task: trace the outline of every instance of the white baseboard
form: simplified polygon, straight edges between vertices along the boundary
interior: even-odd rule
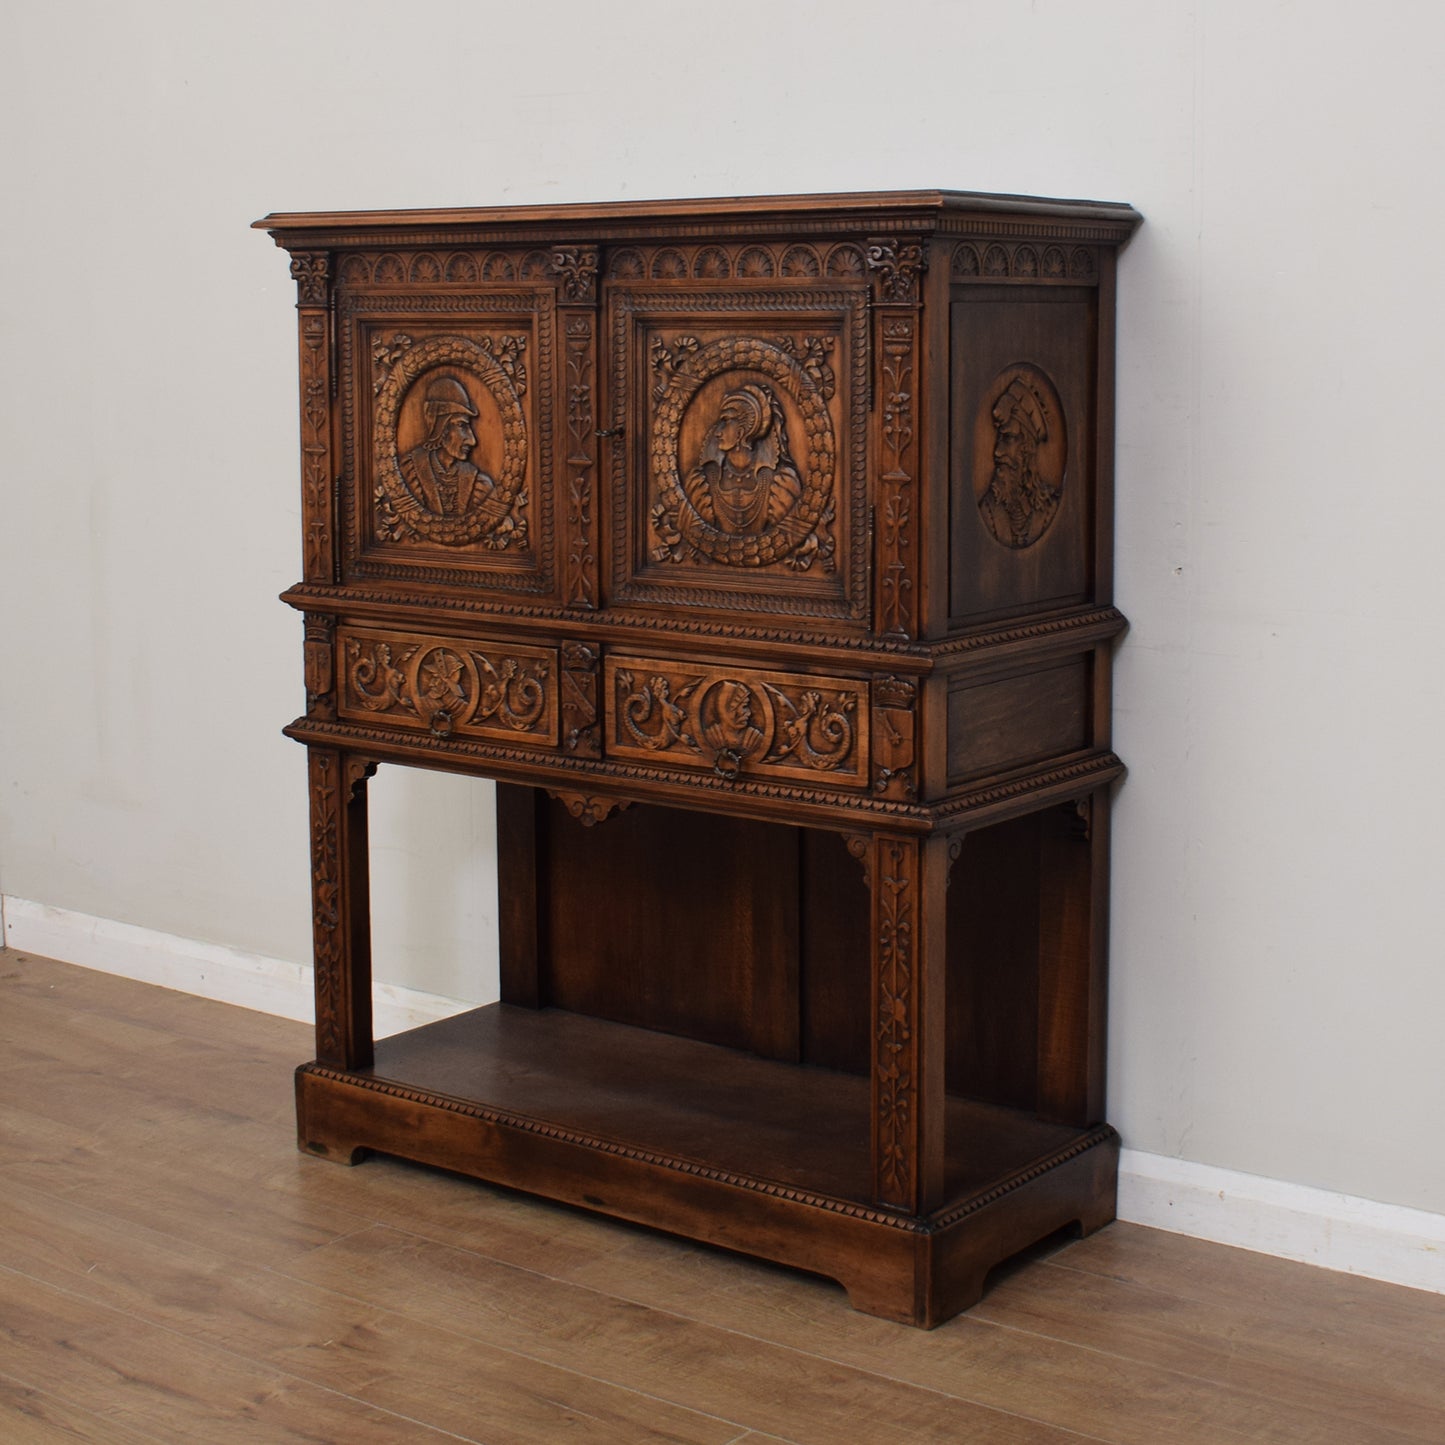
[[[311,967],[10,897],[0,900],[6,946],[80,966],[308,1023],[315,1017]],[[472,1004],[395,985],[380,984],[373,987],[374,1029],[380,1038],[463,1011]]]
[[[1119,1219],[1267,1254],[1445,1294],[1445,1216],[1181,1160],[1125,1149],[1120,1157]],[[0,917],[7,946],[101,971],[309,1023],[314,1015],[310,967],[9,897],[0,897]],[[472,1005],[398,986],[378,985],[373,1000],[377,1035],[384,1036],[456,1013]]]
[[[1197,1163],[1125,1149],[1121,1152],[1118,1209],[1119,1219],[1335,1270],[1445,1294],[1445,1216]]]

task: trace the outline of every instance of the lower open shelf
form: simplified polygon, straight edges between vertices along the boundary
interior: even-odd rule
[[[562,1011],[494,1004],[378,1042],[372,1069],[349,1072],[311,1063],[297,1072],[301,1147],[349,1161],[368,1148],[435,1165],[839,1278],[859,1309],[919,1324],[934,1324],[976,1300],[988,1267],[1071,1222],[1089,1231],[1113,1217],[1118,1138],[1108,1126],[1080,1129],[1039,1120],[1026,1113],[959,1099],[948,1100],[945,1204],[925,1218],[876,1207],[871,1196],[869,1081],[847,1073],[762,1059],[735,1050]]]

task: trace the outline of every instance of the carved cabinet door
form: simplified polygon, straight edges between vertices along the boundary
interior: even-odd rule
[[[553,489],[557,290],[542,251],[423,250],[349,254],[338,268],[336,292],[341,416],[341,575],[346,583],[434,583],[488,591],[518,599],[551,600],[558,594]]]
[[[611,601],[618,605],[664,605],[676,611],[716,609],[867,625],[869,609],[867,459],[868,318],[862,260],[854,250],[831,259],[813,248],[703,246],[620,250],[609,257],[605,289],[610,451],[602,457],[612,505]]]

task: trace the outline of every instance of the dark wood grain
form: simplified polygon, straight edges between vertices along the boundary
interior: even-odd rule
[[[859,1308],[930,1326],[972,1303],[1001,1259],[1057,1229],[1095,1229],[1113,1215],[1116,1139],[1103,1123],[1108,793],[1115,777],[1107,648],[1125,624],[1110,605],[1114,258],[1140,219],[1128,206],[924,191],[269,217],[261,223],[289,253],[300,302],[303,581],[284,596],[304,614],[307,712],[286,730],[310,749],[318,1044],[295,1086],[301,1147],[346,1163],[383,1150],[833,1275]],[[498,780],[503,1008],[372,1050],[365,777],[379,760]],[[1059,809],[1086,803],[1092,840],[1076,845]]]

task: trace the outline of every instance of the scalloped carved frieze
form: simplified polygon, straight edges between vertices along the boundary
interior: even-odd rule
[[[337,266],[337,285],[344,287],[414,287],[501,284],[513,284],[520,281],[550,284],[561,278],[555,269],[552,250],[530,249],[490,249],[362,251],[346,253]]]
[[[1009,281],[1093,284],[1098,279],[1098,261],[1094,248],[1086,246],[1033,242],[1011,242],[1001,240],[992,242],[978,241],[961,242],[953,247],[950,263],[950,279],[955,282],[994,282]]]
[[[698,245],[625,246],[609,253],[605,273],[612,280],[809,280],[866,281],[867,263],[862,247],[847,241],[831,245],[800,243],[768,243],[722,244],[716,242]]]
[[[553,649],[373,630],[341,629],[340,638],[342,681],[338,712],[342,719],[380,720],[440,738],[472,736],[553,748],[557,742],[557,655]]]
[[[606,741],[606,755],[710,770],[723,780],[731,782],[746,775],[826,781],[835,786],[867,786],[869,722],[867,683],[853,680],[680,663],[635,657],[609,656],[605,665],[606,694],[610,701]]]

